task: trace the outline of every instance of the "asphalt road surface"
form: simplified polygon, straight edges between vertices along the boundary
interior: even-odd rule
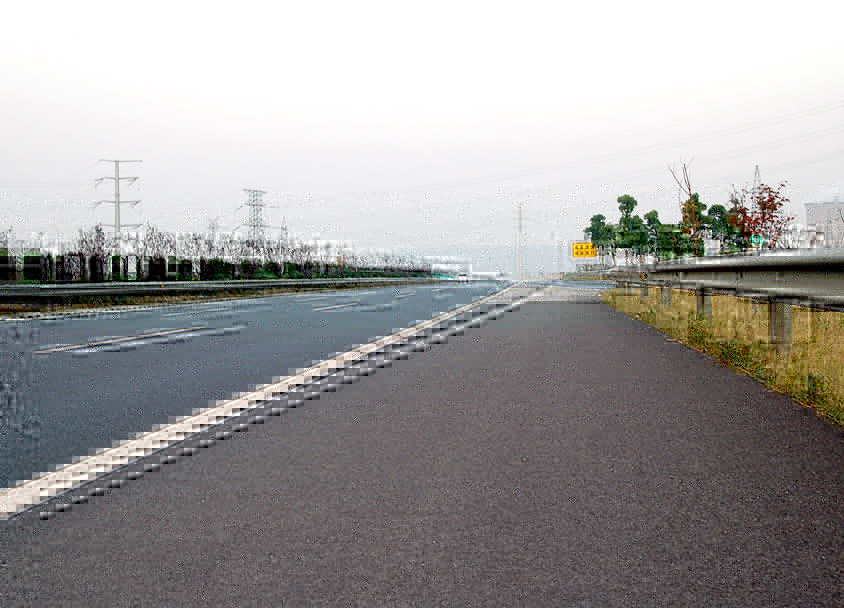
[[[313,401],[104,494],[45,521],[22,515],[0,528],[0,606],[379,606],[840,606],[844,604],[844,445],[841,432],[750,378],[738,375],[647,326],[561,288],[491,322]]]
[[[0,485],[9,486],[130,436],[230,397],[236,393],[343,351],[481,297],[501,287],[492,282],[475,283],[447,283],[373,289],[327,291],[260,298],[198,303],[91,316],[0,324]]]

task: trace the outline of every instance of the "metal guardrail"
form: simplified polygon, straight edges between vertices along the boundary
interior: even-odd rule
[[[649,287],[659,287],[662,293],[661,305],[670,306],[672,288],[695,290],[697,315],[705,318],[711,316],[711,294],[718,293],[768,301],[770,342],[782,350],[789,350],[792,341],[791,306],[796,305],[829,310],[844,310],[844,252],[808,250],[757,255],[725,256],[676,260],[609,272],[605,275],[627,291],[635,286],[641,290],[641,296],[647,296]]]
[[[18,299],[35,300],[45,300],[84,296],[106,295],[110,296],[175,294],[230,291],[254,290],[291,287],[317,287],[335,285],[363,285],[383,283],[409,283],[428,282],[437,280],[429,277],[368,277],[362,278],[312,279],[233,280],[219,281],[129,282],[109,283],[22,285],[8,285],[0,286],[0,302]]]
[[[617,282],[646,282],[650,284],[740,293],[749,297],[760,297],[778,300],[794,300],[819,306],[844,307],[844,252],[818,252],[811,250],[783,253],[776,253],[754,256],[725,256],[683,259],[644,266],[631,267],[629,271],[613,271],[607,275]]]

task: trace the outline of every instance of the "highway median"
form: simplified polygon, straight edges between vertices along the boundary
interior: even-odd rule
[[[0,287],[0,317],[18,316],[22,314],[61,312],[103,307],[148,305],[302,293],[308,291],[351,289],[363,287],[394,287],[403,285],[428,283],[436,280],[430,277],[383,277],[252,280],[144,282],[91,283],[56,285],[8,285]]]

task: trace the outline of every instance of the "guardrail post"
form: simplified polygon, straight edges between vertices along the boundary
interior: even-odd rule
[[[775,346],[778,353],[789,353],[791,350],[792,338],[792,312],[791,305],[786,303],[769,300],[768,304],[769,318],[769,342]]]
[[[814,301],[810,299],[805,307],[807,319],[807,334],[808,340],[811,344],[813,338],[814,330],[814,323],[817,313],[814,307]]]
[[[671,285],[666,285],[661,288],[661,299],[663,307],[672,307],[672,289]]]
[[[712,315],[711,300],[711,295],[708,289],[702,288],[696,288],[696,311],[698,318],[710,319]]]

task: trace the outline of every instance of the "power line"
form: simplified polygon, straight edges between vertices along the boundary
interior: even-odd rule
[[[783,138],[761,144],[749,146],[727,152],[696,158],[694,163],[696,167],[718,163],[742,157],[749,154],[771,149],[789,144],[827,137],[839,133],[839,128],[825,129],[811,133]],[[664,165],[641,170],[610,175],[605,175],[578,181],[579,184],[589,184],[608,183],[663,174],[666,170]],[[808,163],[804,160],[786,163],[777,167],[784,168],[791,166],[804,166],[816,161],[820,162],[830,155],[827,154],[814,158]],[[842,153],[834,152],[833,157]]]
[[[60,165],[85,165],[80,168],[72,171],[64,176],[50,180],[38,181],[26,181],[22,179],[12,182],[0,182],[0,187],[5,188],[53,188],[70,187],[86,185],[90,185],[90,180],[79,180],[78,176],[96,166],[99,162],[79,161],[45,161],[41,162],[31,161],[19,161],[15,163],[11,161],[0,161],[0,165],[10,165],[14,164],[23,165],[37,165],[35,164],[59,166]]]
[[[559,152],[571,149],[575,150],[587,143],[610,138],[615,139],[621,136],[631,136],[639,134],[651,134],[655,131],[668,129],[695,123],[703,119],[766,106],[776,103],[789,102],[811,95],[816,95],[840,88],[844,83],[844,79],[837,78],[810,86],[802,86],[800,89],[759,98],[666,121],[656,121],[649,124],[585,137],[572,141],[562,142],[488,156],[483,158],[467,159],[462,161],[433,163],[415,166],[413,171],[446,168],[463,169],[518,157],[539,153]],[[794,115],[804,113],[808,115],[827,106],[834,107],[839,102],[828,104],[790,113]],[[406,172],[395,171],[382,175],[381,179],[406,175]],[[301,182],[292,186],[313,186],[314,182]],[[397,188],[391,191],[401,191],[420,188]],[[356,178],[353,183],[363,181]],[[379,190],[378,192],[388,192],[388,190]]]
[[[55,188],[77,186],[90,185],[90,180],[85,180],[83,181],[65,181],[43,182],[0,182],[0,188]]]
[[[514,151],[476,159],[468,159],[463,161],[417,165],[414,169],[464,168],[482,165],[515,157],[519,157],[542,152],[546,153],[564,151],[570,149],[575,150],[585,144],[609,138],[616,139],[621,136],[631,136],[639,134],[651,134],[656,131],[695,123],[706,117],[721,115],[768,105],[779,102],[795,100],[799,98],[837,89],[844,84],[844,80],[840,78],[809,87],[802,87],[797,91],[757,99],[672,120],[656,122],[643,126],[584,137],[577,140]],[[835,101],[791,112],[738,127],[739,132],[748,128],[755,128],[768,125],[831,111],[842,107],[841,102]],[[424,185],[390,190],[379,190],[379,192],[414,190],[424,188]],[[384,177],[400,176],[400,172],[391,172]]]
[[[16,160],[0,159],[0,164],[5,165],[10,165],[14,164],[19,165],[85,165],[91,166],[91,160]],[[94,161],[94,166],[98,161]]]
[[[657,152],[679,146],[708,141],[782,123],[792,120],[828,112],[841,110],[842,106],[840,102],[830,102],[800,111],[785,114],[737,126],[711,131],[700,136],[658,143],[595,156],[580,160],[545,164],[529,168],[491,175],[422,184],[415,186],[390,190],[383,190],[368,193],[405,192],[419,190],[439,190],[501,182],[515,179],[540,175],[638,156],[647,153]],[[834,126],[797,137],[804,138],[840,132],[840,126]]]
[[[814,165],[829,161],[844,156],[844,148],[839,150],[824,154],[811,157],[770,166],[766,165],[766,170],[780,170]],[[740,174],[732,174],[723,178],[728,180],[735,177],[740,177]]]

